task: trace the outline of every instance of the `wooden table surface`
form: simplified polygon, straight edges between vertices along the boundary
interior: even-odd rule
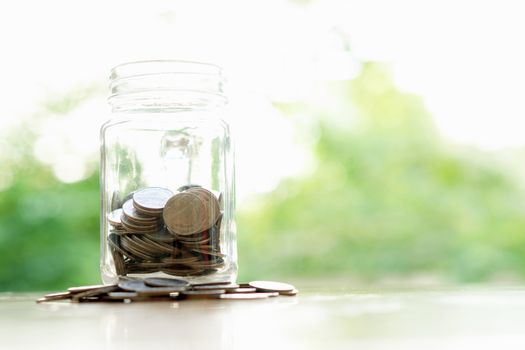
[[[339,289],[335,290],[306,289],[297,297],[283,297],[250,301],[224,301],[216,300],[134,303],[129,304],[103,303],[74,304],[59,302],[37,304],[33,301],[42,294],[0,294],[0,350],[35,349],[120,349],[124,350],[145,349],[386,349],[416,349],[420,350],[449,349],[525,349],[525,288],[511,288],[477,287],[428,290],[412,290],[400,291]]]

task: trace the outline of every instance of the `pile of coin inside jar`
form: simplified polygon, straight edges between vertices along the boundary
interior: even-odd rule
[[[108,238],[108,243],[114,262],[117,275],[142,274],[161,272],[176,276],[200,276],[212,273],[223,267],[225,254],[221,253],[220,242],[221,221],[223,214],[221,210],[221,197],[198,185],[187,185],[180,188],[174,193],[168,189],[159,187],[150,187],[139,189],[126,196],[121,206],[109,213],[107,219],[111,226]]]
[[[299,292],[292,284],[272,281],[254,281],[247,283],[216,282],[214,283],[192,284],[185,280],[172,278],[147,278],[143,280],[129,279],[121,279],[118,284],[71,287],[67,291],[47,294],[37,300],[38,303],[62,300],[69,300],[73,302],[119,302],[164,301],[173,301],[187,299],[210,299],[233,300],[244,300],[263,299],[280,296],[296,296]]]

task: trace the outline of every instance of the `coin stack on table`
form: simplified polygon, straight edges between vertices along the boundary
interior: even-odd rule
[[[220,233],[222,216],[221,205],[221,197],[198,185],[187,185],[178,189],[177,193],[161,187],[149,187],[140,189],[128,195],[121,207],[117,208],[107,215],[107,219],[111,226],[108,238],[108,243],[114,262],[117,275],[142,274],[160,272],[176,276],[200,276],[212,273],[224,266],[224,256],[220,248]]]
[[[269,281],[255,281],[239,284],[227,282],[219,282],[203,284],[191,284],[185,280],[172,278],[147,278],[143,280],[121,280],[118,284],[110,285],[101,285],[73,287],[64,292],[50,293],[37,300],[38,303],[62,300],[69,300],[73,302],[110,302],[115,301],[128,302],[151,301],[170,301],[188,299],[208,299],[241,300],[265,299],[270,297],[285,296],[294,296],[298,294],[298,290],[291,284]]]

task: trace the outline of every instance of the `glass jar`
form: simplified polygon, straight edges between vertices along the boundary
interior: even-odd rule
[[[226,99],[223,93],[224,78],[220,67],[204,63],[162,60],[125,63],[111,70],[109,102],[112,108],[112,118],[101,127],[101,256],[100,269],[103,282],[107,284],[115,283],[120,277],[142,278],[151,277],[167,277],[182,278],[194,283],[223,282],[235,282],[237,275],[235,208],[234,154],[228,126],[222,119]]]

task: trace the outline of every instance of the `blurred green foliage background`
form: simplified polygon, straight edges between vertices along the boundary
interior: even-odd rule
[[[307,102],[275,105],[295,125],[298,136],[310,140],[307,146],[315,161],[313,169],[303,176],[284,180],[273,192],[251,199],[252,205],[238,207],[238,229],[240,280],[256,278],[286,278],[290,280],[314,278],[345,278],[375,283],[390,278],[408,279],[417,276],[425,276],[446,282],[482,282],[500,280],[521,280],[525,275],[525,213],[523,184],[515,172],[502,165],[498,154],[449,144],[442,140],[420,98],[399,91],[392,82],[386,66],[378,63],[367,62],[356,80],[325,83],[321,88],[338,97],[338,106],[324,110]],[[26,125],[12,133],[4,143],[17,150],[16,157],[2,159],[2,169],[9,169],[14,179],[9,187],[0,192],[0,291],[49,290],[99,282],[99,186],[97,173],[80,182],[64,184],[57,180],[49,169],[34,158],[31,127]],[[88,90],[51,103],[47,107],[64,114],[94,91]]]

